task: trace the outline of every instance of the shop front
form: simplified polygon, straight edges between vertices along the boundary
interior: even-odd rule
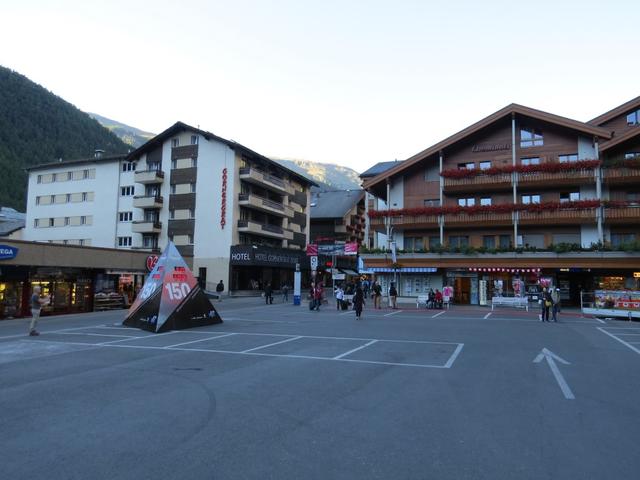
[[[258,294],[263,291],[266,285],[270,284],[273,290],[280,290],[285,283],[291,290],[294,282],[294,272],[298,269],[307,273],[302,275],[304,289],[308,287],[309,269],[309,261],[305,253],[306,252],[260,246],[242,245],[230,246],[230,291],[236,294]]]
[[[431,289],[436,290],[442,290],[444,285],[443,280],[443,272],[434,267],[401,267],[397,268],[387,267],[370,267],[369,269],[380,284],[385,295],[388,291],[392,283],[396,283],[397,290],[400,297],[416,298],[419,296],[427,295]]]

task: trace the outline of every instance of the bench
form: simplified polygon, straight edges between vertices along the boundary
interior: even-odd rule
[[[418,309],[420,305],[420,304],[424,304],[425,308],[427,307],[428,303],[428,296],[426,295],[420,295],[422,296],[418,296],[416,300],[416,309]]]
[[[492,297],[492,311],[494,310],[494,306],[509,306],[517,308],[525,308],[528,312],[529,303],[527,297]]]

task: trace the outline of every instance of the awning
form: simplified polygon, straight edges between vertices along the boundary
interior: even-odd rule
[[[437,268],[433,267],[401,267],[396,269],[389,267],[370,267],[370,270],[376,273],[391,273],[395,272],[406,273],[433,273],[437,272]]]
[[[342,272],[348,275],[357,276],[359,275],[358,272],[355,271],[350,269],[340,269]]]
[[[500,267],[479,267],[477,268],[473,267],[468,269],[469,271],[474,272],[494,272],[517,273],[538,273],[542,270],[539,268],[522,268]]]

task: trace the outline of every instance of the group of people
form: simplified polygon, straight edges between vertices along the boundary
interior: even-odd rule
[[[538,319],[542,322],[557,322],[558,313],[560,312],[560,288],[544,287],[542,293],[542,297],[540,301],[541,308],[541,312]],[[551,315],[551,321],[550,318],[550,313]]]

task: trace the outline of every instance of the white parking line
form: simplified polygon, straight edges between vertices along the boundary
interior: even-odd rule
[[[372,341],[346,352],[337,356],[333,357],[334,360],[337,360],[349,355],[355,352],[363,349],[379,341],[377,340],[372,340]]]
[[[180,343],[163,347],[163,348],[168,349],[170,349],[176,347],[205,341],[215,339],[226,337],[236,335],[235,333],[226,333],[228,334],[216,335],[196,340],[185,342]]]
[[[597,329],[614,339],[621,343],[635,352],[639,354],[640,354],[640,350],[629,343],[619,338],[613,334],[608,332],[603,328],[601,327],[597,327]]]
[[[349,310],[349,311],[338,314],[340,316],[348,315],[356,313],[355,312],[355,310]]]
[[[462,350],[464,346],[464,344],[460,343],[458,345],[453,353],[446,363],[443,368],[450,368],[453,364]]]
[[[607,323],[603,320],[596,317],[594,317],[595,320],[602,324],[606,324]],[[587,317],[582,317],[585,318]]]
[[[494,312],[490,312],[486,314],[483,318],[485,319],[489,318],[492,314]]]
[[[399,313],[402,313],[402,310],[396,310],[398,311],[394,311],[390,313],[384,315],[385,317],[395,315]]]
[[[441,312],[440,312],[432,316],[431,318],[435,318],[445,313],[447,311],[443,311]]]
[[[127,339],[140,338],[144,338],[142,337],[128,335],[106,334],[101,334],[89,332],[74,331],[76,332],[57,332],[57,334],[62,335],[82,335],[91,336],[110,337],[129,338]]]
[[[302,336],[294,336],[294,337],[283,340],[265,345],[260,346],[246,350],[245,350],[239,353],[248,353],[254,351],[272,346],[281,344],[289,342],[303,338]]]

